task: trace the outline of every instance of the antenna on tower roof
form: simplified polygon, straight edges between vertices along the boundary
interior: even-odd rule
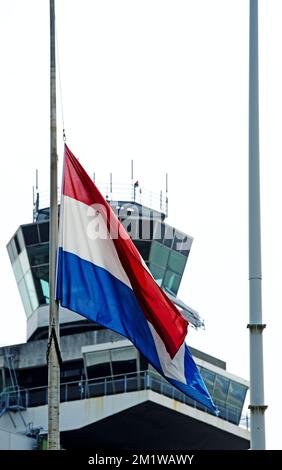
[[[166,217],[168,217],[168,173],[166,173],[166,195],[165,204],[166,210],[165,208],[166,212]]]
[[[136,187],[135,189],[133,178],[134,180],[134,163],[132,158],[131,163],[131,176],[132,192],[132,197],[135,202],[135,195]]]
[[[36,169],[35,180],[35,188],[33,185],[33,222],[35,222],[38,214],[39,206],[39,192],[38,187],[39,189],[38,182],[38,169]]]

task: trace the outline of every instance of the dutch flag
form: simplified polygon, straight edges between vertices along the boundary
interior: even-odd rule
[[[128,338],[162,376],[188,396],[215,412],[215,407],[185,341],[187,333],[188,322],[154,280],[141,256],[124,228],[89,176],[66,145],[60,214],[60,229],[57,277],[57,298],[61,305]]]

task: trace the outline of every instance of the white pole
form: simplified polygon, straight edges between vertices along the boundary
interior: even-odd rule
[[[251,418],[251,450],[261,450],[265,449],[265,419],[264,415],[266,407],[264,403],[263,353],[263,338],[262,334],[265,327],[262,321],[261,283],[262,279],[261,266],[260,200],[259,144],[259,84],[258,61],[258,0],[250,0],[249,63],[249,303],[249,322],[248,327],[250,331],[250,404],[249,406]]]
[[[50,0],[50,208],[49,231],[49,283],[50,295],[49,318],[49,338],[47,354],[48,356],[48,449],[52,450],[56,450],[60,449],[59,419],[60,393],[59,333],[58,304],[55,299],[55,288],[56,260],[58,240],[58,214],[57,191],[57,136],[56,113],[56,72],[55,49],[55,0]]]

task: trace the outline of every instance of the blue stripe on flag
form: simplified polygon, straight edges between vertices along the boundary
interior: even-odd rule
[[[131,340],[134,344],[147,358],[157,370],[162,370],[158,357],[154,341],[146,319],[138,303],[133,290],[103,268],[99,267],[88,261],[82,259],[76,255],[63,251],[61,247],[59,250],[57,284],[57,297],[63,306],[84,316],[90,320],[98,323],[122,335]]]
[[[133,290],[103,268],[99,267],[88,261],[82,259],[76,255],[66,252],[59,248],[57,279],[57,291],[56,296],[62,306],[67,308],[124,336],[132,342],[155,368],[161,374],[176,387],[191,398],[197,400],[205,406],[214,411],[215,409],[195,363],[187,346],[185,344],[185,373],[187,385],[165,376],[162,370],[153,338],[146,319],[138,303]]]

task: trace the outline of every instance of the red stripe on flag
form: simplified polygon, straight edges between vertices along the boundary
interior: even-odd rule
[[[86,204],[91,205],[96,202],[94,192],[95,187],[93,182],[83,168],[77,159],[65,144],[65,156],[64,169],[63,186],[62,190],[63,194]]]
[[[162,290],[156,283],[150,274],[143,265],[138,251],[120,222],[106,201],[74,155],[72,153],[66,145],[65,148],[65,162],[63,188],[63,194],[89,205],[96,204],[105,206],[105,213],[101,214],[105,219],[110,234],[119,234],[118,237],[113,236],[113,240],[121,263],[131,283],[134,292],[141,308],[147,320],[152,324],[164,343],[167,350],[171,357],[174,357],[185,338],[187,333],[188,322],[182,316],[178,310]]]

